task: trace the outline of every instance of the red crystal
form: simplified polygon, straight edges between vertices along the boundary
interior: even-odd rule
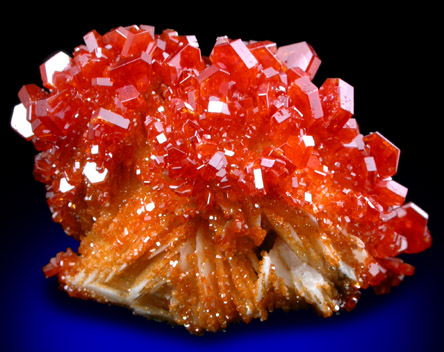
[[[245,90],[249,87],[256,75],[257,71],[258,62],[255,57],[241,39],[232,41],[228,41],[216,44],[210,56],[210,59],[212,63],[220,67],[229,71],[231,75],[231,79],[238,84],[239,88]]]
[[[327,79],[320,88],[319,92],[322,102],[322,106],[325,116],[326,128],[333,132],[339,132],[345,124],[354,114],[354,95],[353,87],[340,79]]]
[[[311,79],[313,79],[320,65],[321,61],[318,56],[313,49],[307,42],[301,42],[285,46],[279,47],[275,55],[284,62],[287,68],[291,69],[297,67],[301,69],[309,74]]]
[[[428,215],[420,208],[415,203],[410,202],[400,207],[395,210],[397,216],[390,220],[393,224],[393,227],[396,232],[402,235],[406,238],[407,244],[406,253],[417,253],[422,251],[431,245],[431,237],[427,227]]]
[[[276,307],[290,308],[306,302],[327,317],[339,307],[352,308],[359,296],[357,289],[372,286],[381,294],[400,282],[404,276],[413,274],[413,267],[397,258],[400,253],[419,253],[431,245],[427,214],[412,202],[404,204],[408,190],[392,179],[398,168],[400,150],[378,132],[363,136],[353,115],[353,87],[339,78],[328,78],[319,89],[312,80],[321,62],[313,48],[305,42],[279,47],[271,41],[251,42],[219,37],[209,57],[202,57],[195,36],[182,36],[170,29],[156,35],[153,26],[118,27],[102,36],[94,30],[84,36],[85,44],[75,48],[72,58],[61,51],[40,66],[44,89],[32,84],[23,86],[19,93],[20,103],[14,109],[11,126],[40,151],[35,160],[34,176],[46,185],[48,203],[55,221],[61,223],[65,231],[81,241],[78,255],[70,250],[57,256],[44,269],[46,276],[57,275],[72,296],[97,298],[92,283],[99,279],[104,299],[127,305],[138,311],[145,304],[153,304],[159,317],[171,319],[193,331],[216,330],[237,319],[266,318],[266,313]],[[134,306],[134,296],[148,281],[152,292]],[[157,269],[143,272],[146,277],[136,279],[146,264]],[[112,276],[118,272],[127,275],[113,281]],[[306,279],[317,279],[316,290]],[[115,291],[120,285],[126,286],[116,296]]]
[[[394,145],[379,133],[375,132],[368,135],[363,138],[367,146],[369,147],[370,153],[375,159],[377,165],[378,171],[381,177],[389,177],[395,175],[397,171],[400,153],[400,150]]]

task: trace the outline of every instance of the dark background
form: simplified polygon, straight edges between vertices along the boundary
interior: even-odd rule
[[[125,13],[131,4],[117,4],[94,11],[91,3],[70,4],[63,8],[40,4],[35,8],[25,5],[9,12],[8,25],[4,21],[1,37],[2,52],[1,59],[2,99],[1,103],[2,183],[3,187],[1,276],[3,281],[0,295],[4,308],[1,314],[0,345],[1,351],[52,351],[57,349],[90,351],[99,348],[110,351],[134,348],[199,349],[277,348],[291,345],[293,349],[372,350],[434,351],[443,346],[440,334],[443,330],[443,304],[442,223],[442,125],[442,29],[436,19],[437,10],[423,2],[420,6],[389,9],[385,6],[356,2],[360,6],[326,8],[317,3],[310,9],[274,4],[251,4],[248,11],[224,4],[193,6],[177,9],[172,3],[159,10],[145,5],[131,8],[132,14]],[[95,28],[101,35],[116,27],[132,24],[154,25],[157,33],[166,28],[176,29],[181,35],[196,35],[203,55],[208,56],[217,36],[226,35],[233,39],[272,40],[280,46],[301,41],[310,43],[323,61],[313,82],[319,87],[327,77],[339,77],[355,87],[355,116],[363,134],[379,131],[401,149],[400,167],[394,179],[410,189],[406,200],[415,202],[430,215],[429,225],[434,241],[432,248],[421,254],[402,257],[417,268],[415,276],[408,278],[388,296],[375,296],[371,290],[364,292],[356,310],[325,320],[306,312],[285,313],[275,312],[267,322],[230,326],[226,332],[199,337],[191,336],[180,327],[174,328],[133,316],[124,309],[71,299],[58,290],[55,280],[45,280],[40,268],[56,253],[76,244],[52,220],[46,205],[44,187],[32,178],[34,147],[12,131],[9,124],[13,106],[19,103],[17,93],[23,84],[34,83],[41,86],[39,65],[59,50],[72,53],[73,48],[83,43],[83,35]]]

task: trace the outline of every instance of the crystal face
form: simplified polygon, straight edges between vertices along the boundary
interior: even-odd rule
[[[61,223],[65,232],[80,241],[78,254],[69,249],[56,255],[44,268],[45,276],[57,276],[62,288],[71,296],[126,306],[138,314],[182,325],[193,333],[223,329],[235,321],[265,320],[273,309],[296,309],[310,306],[325,318],[340,310],[352,310],[362,289],[373,287],[377,293],[386,293],[415,270],[397,256],[403,253],[417,253],[429,248],[432,241],[427,226],[428,215],[412,202],[405,203],[408,189],[395,181],[400,150],[377,131],[363,136],[354,117],[353,86],[338,78],[329,78],[318,88],[312,81],[321,62],[313,48],[305,42],[279,47],[271,41],[245,41],[219,36],[208,58],[202,56],[196,38],[165,29],[159,35],[151,25],[119,27],[102,35],[94,30],[84,36],[84,43],[74,49],[72,56],[60,52],[40,66],[44,90],[31,83],[22,87],[11,121],[12,128],[32,143],[39,152],[35,160],[34,176],[46,186],[48,203],[55,222]]]

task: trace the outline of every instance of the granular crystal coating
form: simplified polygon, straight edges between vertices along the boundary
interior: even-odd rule
[[[11,126],[25,138],[33,142],[39,153],[35,160],[34,176],[46,185],[48,203],[55,221],[61,224],[66,233],[81,241],[77,254],[69,250],[57,254],[44,269],[45,276],[57,276],[62,287],[72,296],[127,306],[138,314],[183,325],[191,332],[216,331],[235,321],[265,320],[269,312],[279,308],[287,310],[311,306],[323,317],[355,306],[360,290],[373,286],[377,293],[386,293],[415,269],[397,257],[402,253],[418,253],[431,245],[426,213],[413,203],[404,203],[408,189],[391,179],[396,173],[400,150],[378,132],[363,136],[353,115],[353,87],[339,78],[328,78],[319,89],[311,82],[321,62],[312,47],[305,42],[279,47],[271,41],[254,42],[219,37],[209,57],[202,57],[195,36],[183,36],[170,29],[156,35],[153,26],[118,27],[102,36],[94,30],[84,36],[85,44],[75,48],[72,57],[60,51],[40,67],[44,90],[33,84],[23,86],[19,93],[21,103],[14,108]]]

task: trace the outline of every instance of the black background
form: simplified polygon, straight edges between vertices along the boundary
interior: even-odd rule
[[[442,29],[436,18],[439,11],[425,3],[415,7],[388,8],[378,4],[356,2],[355,7],[338,7],[326,8],[319,4],[307,9],[296,5],[250,3],[247,11],[228,4],[188,5],[179,10],[172,4],[156,9],[146,4],[131,8],[131,4],[104,4],[94,11],[91,4],[82,4],[51,7],[43,3],[32,9],[28,4],[9,12],[2,24],[1,45],[1,75],[2,93],[1,106],[2,198],[3,204],[2,219],[5,224],[2,242],[2,271],[8,271],[20,258],[20,246],[27,242],[27,237],[13,231],[18,223],[31,223],[37,219],[51,219],[46,207],[44,187],[32,178],[34,148],[11,129],[9,124],[13,106],[19,103],[17,93],[23,84],[34,83],[41,85],[39,65],[59,50],[72,53],[73,48],[83,43],[83,35],[95,28],[101,35],[120,25],[143,24],[154,25],[157,33],[166,28],[176,29],[181,35],[196,35],[203,55],[208,56],[217,36],[225,35],[234,39],[275,41],[279,46],[306,40],[312,46],[323,61],[313,82],[319,87],[327,77],[339,77],[355,87],[355,116],[363,134],[379,131],[401,149],[400,165],[395,180],[409,188],[407,200],[415,202],[430,215],[429,225],[434,241],[432,248],[416,256],[409,257],[408,261],[417,267],[417,276],[429,272],[430,281],[424,289],[435,292],[442,289],[443,267],[440,252],[443,248],[442,231],[442,182],[443,176],[442,118]],[[439,343],[438,335],[432,333],[442,329],[443,302],[436,301],[436,310],[431,312],[428,320],[411,324],[429,324],[431,333],[427,338],[429,347]],[[2,289],[3,303],[11,300],[10,291]]]

